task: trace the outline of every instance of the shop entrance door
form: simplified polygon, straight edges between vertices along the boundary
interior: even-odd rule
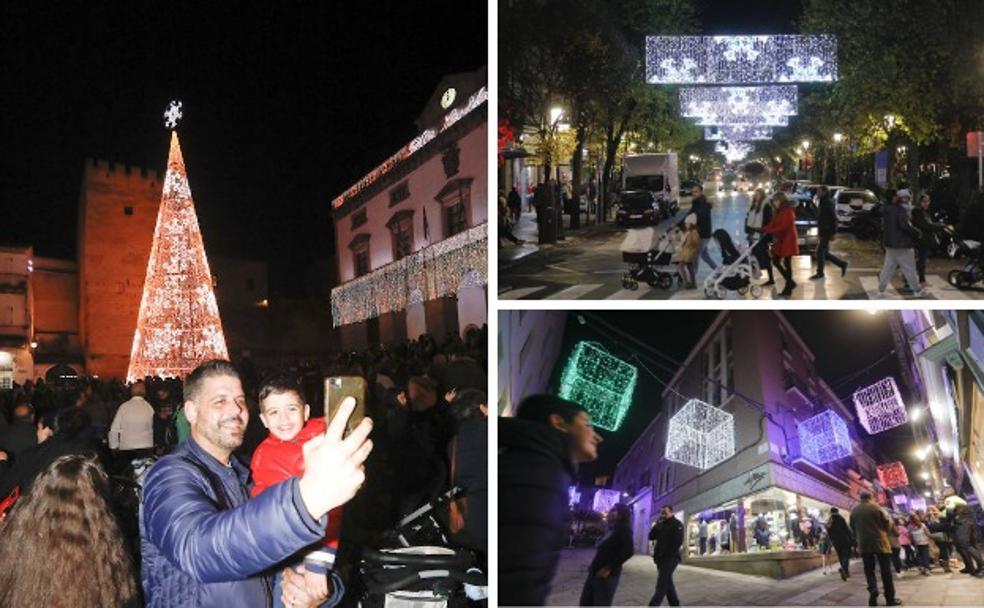
[[[651,525],[651,514],[652,498],[650,489],[647,488],[637,494],[632,503],[633,513],[633,540],[636,553],[649,554],[649,545],[648,536]]]

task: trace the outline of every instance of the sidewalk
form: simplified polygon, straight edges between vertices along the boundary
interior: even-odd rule
[[[555,246],[573,244],[584,238],[590,238],[596,235],[619,230],[614,222],[588,225],[582,224],[581,228],[574,230],[569,229],[571,216],[563,214],[564,224],[564,240],[558,240],[556,245],[538,245],[538,231],[536,223],[536,213],[523,210],[519,221],[512,231],[513,235],[525,242],[520,245],[516,245],[505,239],[499,249],[499,265],[501,269],[507,269],[522,259],[543,249],[548,249]],[[582,222],[585,220],[582,214]]]
[[[683,606],[867,606],[868,595],[861,560],[851,560],[851,578],[842,582],[834,566],[832,574],[824,575],[818,570],[783,580],[731,573],[690,566],[679,566],[674,576],[675,586]],[[945,574],[937,568],[931,576],[922,576],[911,570],[903,573],[895,582],[897,598],[909,606],[984,606],[984,580],[957,573]],[[588,566],[595,551],[589,549],[565,550],[547,604],[552,605],[577,605]],[[651,557],[637,554],[624,565],[614,605],[646,605],[653,594],[657,572]],[[884,605],[884,595],[879,595],[879,605]]]

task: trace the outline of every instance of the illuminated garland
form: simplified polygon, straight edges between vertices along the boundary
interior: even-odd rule
[[[754,149],[752,145],[745,142],[731,141],[726,142],[718,142],[715,146],[715,151],[724,155],[728,162],[738,162],[745,159]]]
[[[891,488],[895,488],[904,487],[909,485],[909,480],[903,463],[899,461],[895,461],[887,464],[877,466],[876,470],[879,480],[884,487]]]
[[[711,127],[725,125],[736,125],[750,127],[785,127],[789,125],[789,116],[781,114],[761,114],[735,115],[728,116],[722,115],[709,115],[696,117],[694,124],[700,127]]]
[[[701,119],[702,124],[724,125],[738,125],[751,124],[757,126],[774,125],[784,117],[798,114],[798,95],[796,86],[793,85],[746,87],[683,87],[680,92],[681,116]]]
[[[735,431],[733,415],[697,399],[691,399],[670,419],[665,456],[668,460],[705,470],[713,467],[734,455],[735,451]]]
[[[167,170],[143,291],[127,374],[128,383],[149,376],[182,378],[207,359],[229,359],[212,284],[212,280],[176,131],[172,131]]]
[[[869,434],[875,434],[908,422],[907,412],[894,378],[888,377],[872,385],[856,390],[852,396],[859,416],[859,421]]]
[[[398,165],[461,119],[487,101],[488,97],[487,87],[483,87],[470,96],[468,102],[462,107],[453,109],[444,116],[441,129],[427,129],[344,192],[333,200],[332,204],[333,208],[339,208],[349,199],[353,197],[392,170]]]
[[[804,421],[799,424],[797,430],[799,438],[801,454],[808,460],[817,464],[824,464],[852,455],[852,447],[847,425],[843,419],[831,410],[827,410]]]
[[[636,367],[610,354],[596,342],[578,342],[561,378],[559,395],[584,407],[590,417],[593,425],[608,430],[618,430],[631,404],[638,373]]]
[[[836,37],[827,35],[772,35],[764,36],[646,36],[646,82],[653,84],[758,84],[835,81],[838,76]]]
[[[487,224],[483,223],[416,252],[333,289],[331,297],[334,326],[356,323],[391,312],[405,310],[409,304],[420,301],[428,301],[456,293],[465,278],[467,287],[487,283]]]
[[[706,127],[704,138],[708,141],[760,141],[771,140],[773,137],[773,127],[763,126],[735,125],[721,125],[714,127]]]
[[[616,490],[604,489],[598,489],[594,495],[593,500],[593,505],[592,510],[599,513],[608,513],[615,505],[619,504],[621,496],[620,492]]]

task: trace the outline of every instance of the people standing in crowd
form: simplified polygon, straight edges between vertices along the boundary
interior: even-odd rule
[[[502,246],[502,239],[504,238],[510,241],[514,244],[518,245],[524,242],[512,234],[512,227],[515,222],[507,205],[505,197],[500,195],[498,201],[498,231],[499,245]]]
[[[703,187],[699,184],[695,184],[691,191],[692,196],[691,209],[690,213],[695,215],[697,223],[698,234],[700,239],[699,244],[698,257],[706,263],[712,271],[717,268],[717,264],[710,253],[709,246],[712,236],[711,205],[704,194]],[[699,261],[695,267],[695,272],[699,265]]]
[[[930,505],[927,510],[928,515],[927,528],[929,529],[931,538],[936,544],[939,549],[939,558],[940,564],[946,574],[951,572],[950,560],[952,543],[949,526],[945,520],[940,516],[940,510],[934,505]]]
[[[897,269],[901,269],[913,296],[921,298],[928,295],[920,286],[916,269],[913,247],[923,236],[920,230],[911,224],[909,212],[910,192],[904,188],[895,194],[890,205],[883,206],[883,245],[885,249],[885,260],[880,274],[878,297],[884,297],[888,285]]]
[[[115,451],[117,458],[117,467],[121,468],[137,458],[147,457],[153,455],[154,441],[154,409],[145,399],[145,387],[144,382],[139,380],[130,385],[131,398],[120,405],[112,422],[108,438],[108,444],[110,449]]]
[[[826,186],[820,186],[817,191],[818,201],[818,234],[819,240],[816,251],[817,265],[817,272],[809,279],[816,280],[824,278],[825,264],[827,260],[840,268],[842,277],[845,276],[848,266],[848,262],[836,256],[829,251],[830,245],[836,234],[837,225],[836,209],[834,203]]]
[[[37,445],[37,438],[35,424],[35,411],[26,395],[19,395],[16,400],[12,411],[13,417],[12,423],[0,431],[0,449],[6,453],[11,463],[15,462],[19,455],[25,451]],[[5,495],[0,495],[1,500]]]
[[[373,446],[367,437],[373,425],[368,417],[343,440],[342,433],[355,405],[353,398],[344,400],[327,433],[311,440],[304,448],[304,474],[274,486],[251,500],[247,492],[248,470],[231,455],[242,442],[248,415],[239,375],[229,361],[213,360],[200,365],[185,379],[185,408],[192,431],[188,441],[153,466],[143,485],[140,524],[143,587],[148,605],[241,606],[267,607],[272,583],[266,574],[270,568],[323,537],[328,512],[351,499],[365,479],[363,465]],[[289,568],[283,571],[284,603],[293,606],[318,606],[328,598],[306,586],[302,573]],[[230,530],[248,530],[250,534],[230,534]]]
[[[915,566],[915,553],[909,533],[906,519],[904,517],[896,518],[895,527],[902,553],[904,554],[904,565],[906,570]]]
[[[764,189],[759,188],[754,192],[745,224],[745,229],[749,244],[756,243],[753,250],[753,254],[758,262],[759,266],[767,272],[768,280],[763,286],[769,286],[774,284],[774,277],[769,252],[772,237],[761,230],[772,221],[774,210],[771,199],[767,198]]]
[[[774,195],[773,204],[777,206],[777,210],[771,221],[761,229],[764,233],[773,235],[774,239],[772,250],[773,262],[786,282],[783,289],[778,295],[783,298],[791,296],[796,286],[792,274],[792,258],[799,254],[798,239],[795,223],[795,201],[789,200],[782,191]]]
[[[177,444],[177,434],[173,417],[173,404],[166,401],[159,404],[153,421],[154,441],[154,454],[157,456],[162,456],[170,452]]]
[[[48,465],[0,523],[0,600],[0,606],[41,606],[55,608],[66,608],[78,606],[134,608],[141,606],[133,564],[127,552],[127,545],[110,507],[110,485],[106,474],[95,458],[81,455],[60,456]]]
[[[935,235],[943,231],[948,227],[944,224],[933,221],[930,212],[931,199],[929,193],[924,191],[920,194],[918,204],[912,209],[912,224],[921,232],[921,236],[916,242],[916,268],[920,284],[926,284],[926,267],[930,250],[934,243]]]
[[[601,439],[591,425],[590,417],[582,406],[552,395],[539,394],[527,397],[519,405],[516,418],[500,418],[498,422],[499,450],[498,464],[499,492],[498,518],[499,558],[499,604],[541,606],[545,604],[568,532],[568,487],[574,483],[577,465],[595,460]]]
[[[634,553],[631,524],[631,510],[626,504],[616,504],[608,514],[609,531],[599,543],[594,557],[589,566],[587,579],[585,581],[580,598],[579,606],[611,606],[617,589],[623,565]]]
[[[891,547],[888,534],[894,529],[892,523],[886,512],[872,501],[871,491],[863,490],[860,494],[860,502],[852,511],[850,515],[851,528],[857,540],[858,549],[861,554],[869,593],[869,606],[877,606],[878,588],[875,572],[876,563],[880,570],[886,605],[902,605],[895,597],[895,592],[891,569]]]
[[[953,531],[953,539],[956,550],[963,560],[965,565],[960,572],[984,578],[984,561],[978,548],[978,539],[976,522],[966,500],[956,494],[953,488],[947,488],[945,500],[946,510],[945,517],[952,527]]]
[[[464,495],[455,501],[455,509],[460,513],[460,525],[453,531],[455,541],[477,552],[483,569],[487,561],[488,529],[488,465],[487,461],[488,431],[487,418],[488,414],[487,397],[485,391],[474,388],[466,388],[456,393],[449,406],[455,429],[450,446],[450,485],[460,487]]]
[[[852,550],[855,544],[855,538],[850,528],[844,518],[840,513],[838,508],[832,507],[830,510],[830,517],[826,523],[829,539],[837,555],[840,564],[839,571],[841,578],[846,581],[850,576],[849,566]]]
[[[673,579],[673,574],[680,562],[680,549],[683,543],[684,535],[684,528],[682,523],[676,518],[670,505],[662,505],[660,512],[660,518],[654,525],[649,534],[649,540],[654,542],[653,557],[658,572],[654,595],[650,599],[649,606],[659,606],[665,597],[669,606],[680,606],[680,601],[676,591]]]
[[[923,521],[915,514],[910,514],[907,524],[910,538],[913,546],[915,546],[916,556],[920,574],[930,576],[930,532]]]

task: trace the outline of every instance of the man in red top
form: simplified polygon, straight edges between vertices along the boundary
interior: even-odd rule
[[[251,472],[254,483],[251,492],[254,497],[272,486],[303,473],[304,466],[303,445],[308,441],[326,432],[325,418],[310,419],[310,408],[302,395],[302,389],[296,381],[282,376],[276,376],[264,381],[259,393],[260,420],[271,433],[256,449],[251,460]],[[309,587],[320,590],[330,596],[324,607],[332,607],[340,601],[344,592],[342,581],[333,569],[341,528],[341,507],[329,511],[323,546],[315,546],[303,556],[304,576]],[[274,602],[275,608],[281,607],[280,579],[279,575],[275,581]],[[332,578],[331,592],[328,594],[328,575]]]

